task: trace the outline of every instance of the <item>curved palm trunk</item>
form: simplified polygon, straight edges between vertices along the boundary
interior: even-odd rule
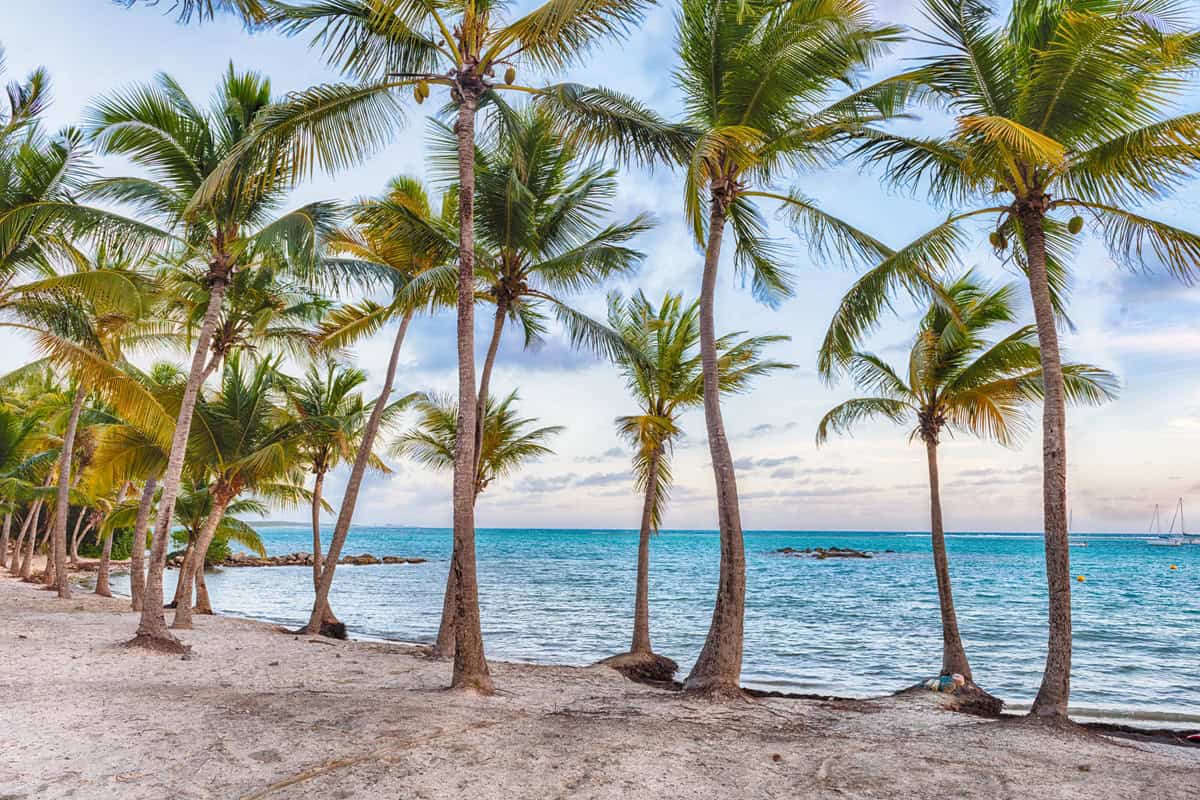
[[[212,276],[209,301],[201,326],[173,437],[167,465],[162,481],[163,489],[152,539],[150,560],[139,625],[134,638],[128,644],[173,652],[182,652],[186,648],[167,630],[163,608],[163,570],[173,518],[196,401],[204,380],[216,366],[217,358],[205,365],[227,286],[227,278],[222,275]]]
[[[653,510],[657,501],[658,471],[660,455],[656,449],[651,455],[647,473],[648,477],[641,522],[638,555],[633,636],[630,652],[634,654],[651,654],[652,650],[649,631],[648,586],[650,551],[650,539],[653,532]]]
[[[70,540],[71,544],[70,546],[69,563],[73,565],[78,565],[78,544],[85,534],[84,526],[87,515],[82,507],[77,515],[76,523],[72,530]]]
[[[23,580],[30,581],[32,573],[32,562],[38,531],[38,523],[43,502],[40,500],[35,502],[30,511],[30,515],[27,521],[27,532],[23,531],[22,536],[24,540],[24,548],[16,574]]]
[[[109,585],[109,577],[111,553],[115,531],[105,538],[99,566],[95,590],[95,594],[110,598],[112,595]]]
[[[195,571],[195,585],[196,599],[193,611],[193,614],[206,615],[210,616],[214,614],[206,584],[204,563],[202,562],[200,568]]]
[[[228,491],[214,490],[212,507],[202,527],[190,559],[186,560],[180,570],[179,583],[183,591],[177,594],[178,600],[172,625],[173,629],[191,629],[193,612],[192,589],[199,575],[204,571],[208,549],[214,540],[216,531],[223,518],[227,506],[233,498]]]
[[[721,196],[713,196],[700,300],[700,340],[705,418],[717,496],[721,557],[719,583],[711,625],[701,654],[684,684],[687,691],[723,695],[740,693],[740,674],[742,661],[745,591],[745,560],[739,504],[733,463],[721,416],[714,325],[714,295],[727,207]]]
[[[146,534],[157,481],[154,475],[146,480],[140,500],[133,533],[130,562],[130,578],[131,606],[133,611],[141,611],[146,582],[145,567]]]
[[[67,527],[69,508],[69,493],[71,486],[71,470],[74,446],[79,420],[86,395],[85,388],[81,384],[76,391],[63,439],[59,465],[58,486],[52,542],[56,590],[59,598],[70,598],[70,590],[67,574]]]
[[[459,277],[457,303],[457,334],[459,399],[453,483],[453,519],[454,539],[451,563],[455,582],[455,652],[451,686],[486,693],[493,692],[493,685],[484,653],[476,576],[474,509],[476,479],[474,437],[476,418],[476,396],[474,358],[474,292],[475,120],[480,88],[468,87],[465,92],[460,84],[462,97],[455,127],[458,148],[460,233],[459,246]]]
[[[1046,572],[1049,594],[1049,629],[1047,658],[1041,684],[1030,714],[1045,717],[1066,717],[1068,710],[1072,648],[1070,560],[1067,512],[1065,405],[1064,379],[1046,265],[1046,249],[1043,224],[1043,211],[1028,204],[1021,204],[1020,215],[1028,260],[1028,275],[1038,334],[1044,387],[1043,431],[1043,499]]]
[[[13,512],[6,513],[2,532],[0,532],[0,567],[7,567],[9,562],[8,555],[8,549],[10,541],[10,535]]]
[[[20,576],[24,558],[23,554],[27,544],[27,537],[31,537],[34,529],[37,510],[40,501],[35,501],[26,512],[14,548],[9,568],[11,574],[15,577]]]
[[[364,429],[362,439],[345,488],[339,513],[331,539],[329,550],[325,557],[309,622],[304,630],[312,634],[320,634],[325,613],[329,606],[329,595],[339,558],[349,530],[361,485],[394,381],[400,352],[413,312],[407,312],[402,319],[394,341],[380,394]]]
[[[320,526],[320,517],[323,486],[325,475],[325,470],[321,469],[316,472],[312,493],[311,514],[313,549],[313,578],[314,592],[318,591],[323,565]],[[322,625],[331,625],[339,622],[326,601],[322,618]]]
[[[52,576],[53,560],[50,545],[50,540],[52,535],[53,519],[48,511],[45,520],[41,519],[40,515],[31,540],[32,545],[29,549],[29,557],[28,562],[24,567],[23,580],[33,583],[44,582],[48,576]],[[45,550],[46,556],[44,572],[37,576],[32,575],[32,560],[35,553]],[[52,584],[49,588],[53,588]]]
[[[941,675],[960,673],[969,683],[974,683],[972,674],[959,631],[952,592],[945,541],[940,494],[940,484],[936,441],[926,441],[931,510],[931,536],[942,626],[943,654]]]
[[[499,302],[496,308],[493,331],[481,373],[476,408],[475,435],[474,443],[475,451],[475,473],[477,477],[482,454],[482,444],[486,412],[486,406],[490,388],[490,380],[502,335],[507,307],[507,303]],[[455,652],[455,617],[457,584],[453,567],[448,572],[441,619],[436,643],[433,649],[433,656],[440,658],[451,658]],[[473,504],[477,501],[478,491],[474,492]],[[453,564],[454,554],[452,547],[451,564]]]
[[[184,580],[184,576],[190,573],[190,566],[194,556],[196,537],[189,535],[189,537],[182,556],[178,573],[172,602],[166,608],[174,609],[178,607],[184,592],[188,585]]]

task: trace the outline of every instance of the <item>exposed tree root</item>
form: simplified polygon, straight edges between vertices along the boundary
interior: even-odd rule
[[[667,657],[652,653],[635,653],[627,652],[603,659],[596,664],[606,666],[618,671],[628,679],[636,682],[659,686],[674,687],[674,676],[678,669],[677,663]]]
[[[138,634],[133,638],[122,645],[127,648],[138,648],[169,655],[183,655],[191,652],[191,647],[172,637],[153,636],[145,634]]]
[[[344,640],[348,640],[348,634],[345,624],[341,622],[323,622],[320,627],[319,631],[313,632],[307,625],[293,631],[284,631],[296,635],[315,635],[333,639]]]

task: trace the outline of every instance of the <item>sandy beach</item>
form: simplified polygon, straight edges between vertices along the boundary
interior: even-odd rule
[[[1021,721],[990,721],[942,709],[934,693],[860,701],[769,699],[714,705],[627,681],[611,670],[493,663],[498,695],[486,698],[447,692],[448,664],[425,658],[417,648],[366,642],[334,642],[287,634],[267,624],[224,617],[200,617],[185,638],[194,651],[181,659],[120,648],[136,626],[124,598],[103,599],[79,590],[69,602],[5,576],[0,582],[0,681],[5,697],[0,714],[0,798],[638,798],[845,798],[1188,798],[1200,780],[1200,750],[1102,737],[1093,733],[1052,731]]]

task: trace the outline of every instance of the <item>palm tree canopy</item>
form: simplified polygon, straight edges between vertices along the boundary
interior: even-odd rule
[[[636,414],[617,418],[618,431],[634,446],[634,470],[638,487],[644,491],[649,480],[656,480],[655,505],[652,511],[653,526],[658,528],[668,500],[672,478],[671,459],[675,443],[683,433],[678,420],[685,411],[701,406],[703,399],[703,382],[699,340],[699,301],[685,304],[679,295],[667,294],[656,308],[641,291],[626,299],[615,293],[608,296],[608,325],[626,344],[615,360],[640,411]],[[720,391],[729,395],[747,391],[753,379],[777,370],[795,368],[794,364],[762,359],[762,352],[771,344],[791,340],[782,335],[747,337],[744,332],[733,332],[716,340]]]
[[[527,461],[551,454],[548,441],[563,430],[562,426],[533,427],[535,420],[518,416],[516,409],[517,391],[502,398],[489,395],[485,411],[481,452],[476,480],[476,494],[482,493],[495,479],[509,476]],[[413,404],[418,416],[416,424],[393,443],[391,453],[398,457],[407,457],[436,470],[449,470],[453,468],[458,415],[457,402],[451,397],[434,393],[428,393],[417,397]]]
[[[900,32],[897,27],[876,25],[864,0],[830,0],[826,2],[747,2],[743,0],[685,0],[677,15],[679,64],[674,77],[684,96],[687,124],[697,137],[686,159],[685,205],[698,242],[705,241],[707,199],[722,202],[735,238],[735,267],[751,281],[756,297],[774,303],[791,292],[782,248],[767,235],[766,222],[752,198],[759,197],[781,204],[794,226],[810,239],[818,256],[834,251],[845,260],[876,259],[889,252],[883,244],[850,225],[823,212],[799,191],[774,191],[773,184],[802,170],[824,166],[834,161],[846,136],[867,124],[897,115],[913,91],[913,83],[901,75],[864,88],[853,84],[855,73],[871,65]],[[838,94],[849,84],[849,94]]]
[[[904,370],[896,370],[872,352],[855,352],[846,365],[855,386],[869,395],[848,400],[829,411],[818,424],[817,442],[822,445],[832,433],[846,433],[865,419],[880,418],[914,426],[910,436],[936,444],[944,427],[1004,444],[1013,445],[1029,427],[1029,408],[1042,396],[1041,359],[1034,326],[1022,326],[997,339],[991,338],[998,327],[1015,322],[1015,286],[1007,285],[990,289],[969,272],[944,288],[944,295],[953,301],[953,308],[934,302],[921,321]],[[1096,405],[1112,399],[1117,393],[1117,380],[1111,373],[1089,364],[1069,363],[1063,366],[1066,396],[1069,402]]]
[[[925,298],[933,292],[930,277],[940,275],[973,240],[965,226],[976,216],[991,223],[991,242],[1001,257],[1028,269],[1020,214],[1028,208],[1044,218],[1047,275],[1058,314],[1063,315],[1077,233],[1089,219],[1119,263],[1132,267],[1161,267],[1189,282],[1200,264],[1200,235],[1138,214],[1130,207],[1166,196],[1200,168],[1200,113],[1182,113],[1174,106],[1200,62],[1200,35],[1185,0],[1016,0],[1006,21],[997,21],[994,7],[984,0],[924,0],[928,30],[922,38],[935,48],[913,76],[956,117],[953,129],[941,136],[907,136],[873,125],[860,130],[857,154],[884,167],[888,181],[924,191],[942,203],[966,207],[879,264],[847,296],[822,351],[822,371],[833,369],[874,326],[890,295],[903,289]]]

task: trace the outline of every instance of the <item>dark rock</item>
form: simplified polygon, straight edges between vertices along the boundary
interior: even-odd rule
[[[832,558],[846,558],[869,559],[873,557],[870,553],[849,548],[832,547],[828,548],[806,548],[800,549],[789,547],[784,547],[775,551],[776,554],[798,557],[809,556],[821,560]]]

